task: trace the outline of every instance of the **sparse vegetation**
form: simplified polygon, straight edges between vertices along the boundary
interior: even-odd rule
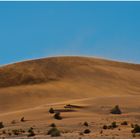
[[[52,127],[56,127],[55,123],[53,123],[49,126]]]
[[[89,126],[88,122],[84,122],[84,126],[88,126],[87,127]]]
[[[117,126],[116,122],[112,122],[111,126],[112,128],[116,128]]]
[[[56,112],[58,113],[55,113],[54,118],[58,120],[61,120],[62,118],[60,114],[60,112]]]
[[[128,125],[128,122],[126,121],[124,121],[120,124],[123,125]]]
[[[108,127],[109,126],[105,125],[104,124],[103,129],[107,129]]]
[[[122,112],[117,104],[115,107],[111,109],[110,113],[113,114],[122,114]]]
[[[111,125],[108,126],[106,125],[103,126],[103,129],[110,129],[117,128],[118,127],[116,123],[117,122],[112,122]]]
[[[8,136],[13,135],[11,134],[13,133],[15,135],[17,136],[23,133],[25,133],[25,131],[21,129],[14,129],[13,131],[12,129],[12,133],[10,131],[8,134],[10,135]]]
[[[135,133],[140,133],[140,125],[136,124],[135,123],[133,130],[130,132]]]
[[[23,122],[25,122],[25,118],[23,116],[20,121]]]
[[[0,129],[4,128],[3,122],[0,122]]]
[[[18,130],[22,133],[25,133],[25,130],[21,129]]]
[[[35,135],[33,128],[31,127],[28,131],[29,135],[28,133],[28,137],[36,136]]]
[[[89,134],[91,131],[89,129],[85,129],[84,132],[85,134]]]
[[[52,136],[50,137],[56,137],[61,136],[61,134],[59,130],[55,127],[52,127],[48,132],[47,134]]]
[[[13,132],[13,134],[17,136],[19,135],[19,130],[15,129],[11,131]]]
[[[29,133],[34,130],[33,129],[31,126],[28,131]]]
[[[35,134],[34,131],[31,131],[28,135],[28,137],[32,137],[36,135]]]
[[[53,114],[54,113],[54,109],[52,108],[50,108],[49,111],[49,113]]]

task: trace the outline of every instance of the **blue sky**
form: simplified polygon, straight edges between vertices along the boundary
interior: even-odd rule
[[[140,63],[140,2],[0,2],[0,65],[11,63],[28,59],[60,55],[77,55],[92,56],[101,57],[109,59],[113,59],[121,61],[125,61],[129,62]]]

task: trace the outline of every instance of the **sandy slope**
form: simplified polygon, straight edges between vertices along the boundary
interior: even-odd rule
[[[42,132],[37,134],[36,138],[49,138],[49,136],[45,134],[49,128],[48,126],[51,122],[55,122],[62,131],[69,131],[62,134],[61,138],[110,138],[114,137],[119,138],[132,138],[130,123],[139,123],[140,121],[140,72],[140,65],[124,63],[92,58],[80,57],[54,57],[52,58],[41,59],[22,62],[0,67],[0,119],[5,122],[6,128],[3,129],[12,129],[16,127],[26,129],[27,129],[35,124],[36,134],[38,130]],[[61,109],[68,103],[84,106],[86,108],[76,109],[76,112],[62,112],[63,117],[64,119],[60,121],[54,120],[52,116],[48,113],[48,109],[52,106],[55,108]],[[127,120],[130,125],[123,129],[124,126],[120,126],[122,130],[108,130],[103,133],[105,134],[100,134],[101,129],[103,124],[115,121],[119,124],[122,120]],[[120,105],[123,111],[123,115],[110,115],[109,110],[116,104]],[[87,120],[90,124],[91,134],[82,136],[78,133],[86,129],[80,124]],[[30,120],[22,124],[19,121],[22,116]],[[17,124],[11,125],[11,120],[17,120]],[[23,135],[20,135],[19,138],[23,137],[27,137],[27,134]],[[3,137],[9,137],[8,135]],[[9,136],[14,138],[15,136]]]

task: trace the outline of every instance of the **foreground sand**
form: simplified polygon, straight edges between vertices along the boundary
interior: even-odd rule
[[[40,60],[30,61],[20,63],[6,66],[0,68],[0,119],[4,124],[4,128],[0,129],[0,138],[28,138],[28,131],[30,127],[33,127],[35,134],[32,138],[140,138],[140,134],[133,135],[131,132],[132,129],[131,124],[140,124],[140,65],[129,64],[90,58],[72,57],[61,57],[59,58],[52,58]],[[61,137],[50,137],[47,133],[50,128],[50,123],[55,123],[57,128],[61,131]],[[63,120],[57,120],[53,118],[53,115],[48,112],[51,106],[55,109],[62,109],[61,115]],[[123,113],[119,115],[110,114],[110,110],[116,105],[119,105]],[[103,125],[109,125],[115,121],[119,127],[112,129],[103,130]],[[67,112],[65,111],[64,107],[66,104],[70,104],[79,106],[82,108],[74,108]],[[19,135],[14,135],[12,131],[21,129],[26,132],[20,132]],[[85,129],[89,129],[92,133],[86,134],[82,133]],[[121,125],[122,121],[127,121],[129,125]],[[84,121],[88,122],[89,126],[83,126]],[[19,121],[23,117],[25,118],[25,122]],[[14,120],[14,123],[10,123]]]

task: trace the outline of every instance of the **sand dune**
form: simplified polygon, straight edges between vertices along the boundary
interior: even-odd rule
[[[58,108],[62,108],[65,104],[70,103],[78,105],[89,106],[86,110],[82,109],[75,112],[70,112],[63,115],[67,118],[62,121],[62,123],[68,120],[73,120],[70,122],[77,122],[77,118],[81,121],[86,121],[84,120],[92,121],[92,119],[96,121],[100,118],[107,118],[109,109],[117,103],[121,105],[124,110],[126,116],[128,116],[127,120],[131,121],[135,118],[138,118],[140,115],[139,109],[140,105],[139,98],[140,100],[140,64],[132,64],[120,62],[111,61],[107,60],[84,57],[53,57],[51,58],[40,59],[21,62],[0,67],[0,119],[4,121],[8,121],[13,119],[17,119],[24,115],[26,117],[32,120],[38,120],[39,127],[43,127],[40,121],[44,121],[52,122],[51,118],[44,113],[52,106]],[[77,134],[74,134],[74,136],[65,135],[61,138],[78,138]],[[34,123],[34,122],[27,122],[27,125],[30,125]],[[95,134],[96,139],[101,137],[97,134]],[[70,125],[75,125],[68,123],[65,129]],[[125,137],[129,137],[127,131]],[[87,138],[93,138],[92,135]],[[44,138],[44,136],[40,136],[39,138]],[[121,119],[120,118],[114,118],[117,120]],[[118,135],[122,138],[122,134]],[[113,118],[108,117],[113,121]],[[78,128],[74,126],[71,127],[74,128]],[[61,124],[57,123],[62,127]],[[134,121],[138,121],[137,119]]]

